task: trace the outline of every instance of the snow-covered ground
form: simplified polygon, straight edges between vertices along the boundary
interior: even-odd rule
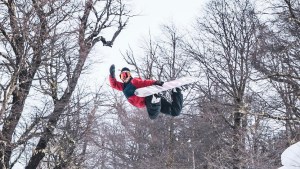
[[[297,142],[289,147],[282,153],[281,158],[281,162],[283,166],[278,169],[300,169],[300,142]]]

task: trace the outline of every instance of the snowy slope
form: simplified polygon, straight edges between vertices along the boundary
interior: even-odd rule
[[[283,166],[278,169],[300,169],[300,142],[299,142],[297,143],[296,143],[287,148],[282,154],[281,157],[281,162]]]

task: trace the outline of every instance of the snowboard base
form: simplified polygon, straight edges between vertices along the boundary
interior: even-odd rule
[[[154,85],[137,89],[136,89],[134,94],[139,97],[146,97],[155,94],[172,89],[174,88],[183,86],[189,84],[193,83],[199,80],[198,78],[194,77],[184,77],[170,81],[164,83],[163,86]]]

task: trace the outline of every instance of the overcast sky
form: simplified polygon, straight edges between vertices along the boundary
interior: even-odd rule
[[[102,64],[97,64],[91,69],[92,75],[92,79],[96,81],[96,84],[102,81],[103,78],[108,76],[108,70],[111,64],[116,64],[116,74],[119,74],[118,70],[125,66],[128,66],[124,61],[120,52],[125,52],[130,46],[133,50],[138,48],[143,38],[147,38],[150,31],[152,36],[158,36],[161,24],[174,22],[178,26],[183,28],[190,25],[194,21],[195,17],[201,13],[201,10],[207,1],[208,0],[162,0],[130,0],[131,8],[134,13],[138,13],[140,15],[135,17],[130,20],[128,25],[121,33],[116,40],[112,48],[107,47],[103,48],[101,44],[95,48],[93,53],[91,57],[99,59],[102,58]]]

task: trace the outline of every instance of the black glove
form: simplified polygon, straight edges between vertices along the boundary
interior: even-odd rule
[[[160,81],[156,81],[155,80],[154,85],[163,86],[164,82]]]
[[[113,63],[110,67],[109,72],[110,70],[110,76],[113,78],[115,78],[115,65]]]

